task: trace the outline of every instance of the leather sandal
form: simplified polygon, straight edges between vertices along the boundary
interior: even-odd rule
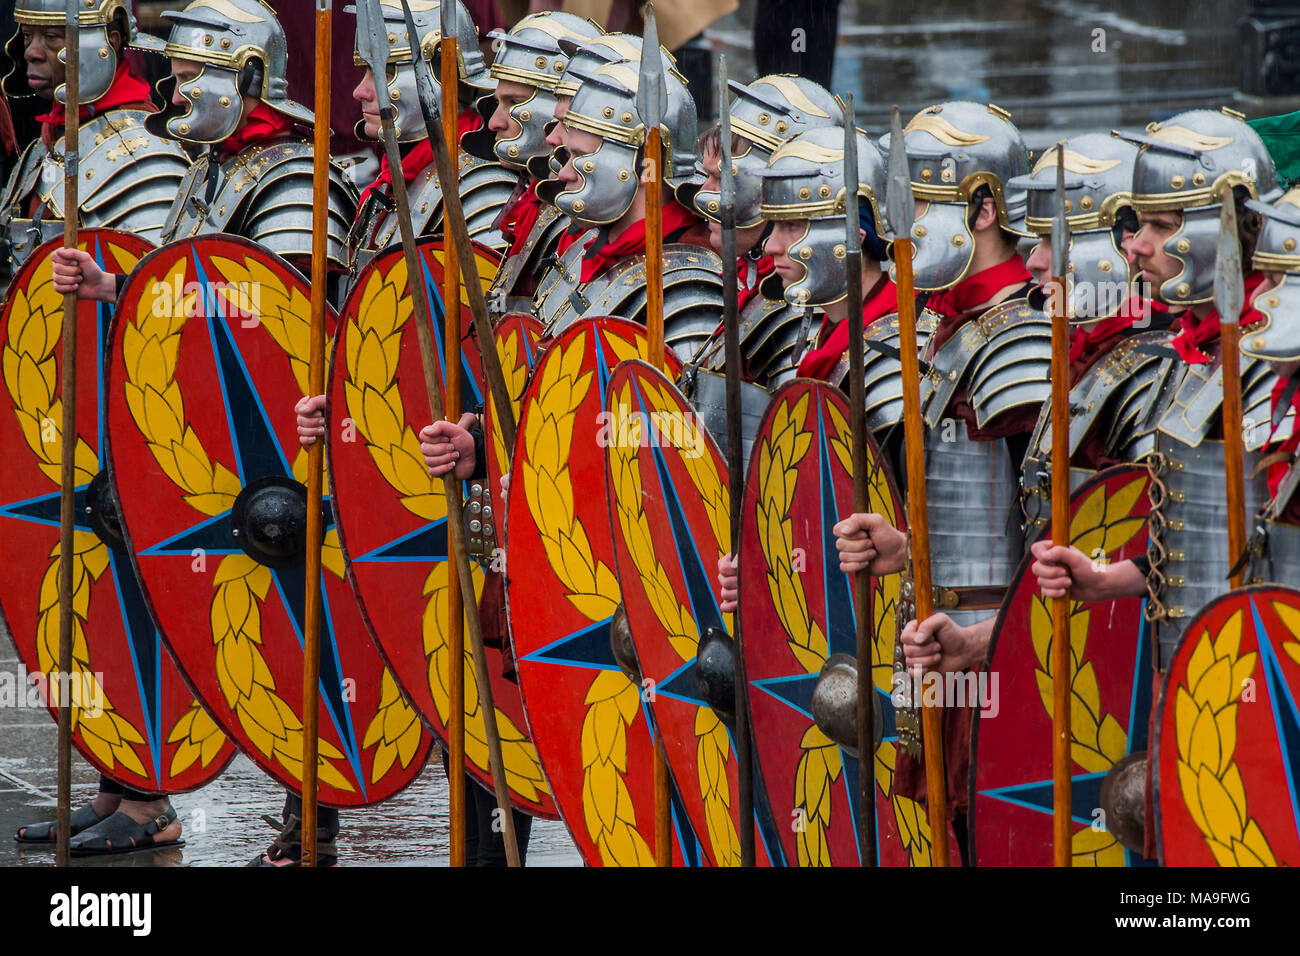
[[[166,812],[145,823],[138,823],[121,811],[116,812],[72,841],[70,852],[74,856],[109,855],[164,848],[185,846],[185,841],[179,839],[155,842],[154,837],[172,825],[178,819],[175,810],[169,807]]]
[[[265,852],[248,863],[248,867],[275,867],[278,860],[285,859],[290,861],[286,866],[300,866],[301,856],[301,819],[292,813],[284,823],[269,815],[263,815],[262,819],[273,829],[278,831],[278,835]],[[316,861],[319,868],[337,866],[337,847],[333,836],[321,830],[317,837]]]
[[[15,841],[21,844],[36,845],[55,845],[57,841],[57,821],[45,821],[21,827],[14,834]],[[72,811],[70,818],[70,832],[74,836],[96,825],[112,816],[112,812],[101,815],[96,812],[92,801]],[[37,836],[33,833],[38,832],[44,835]]]

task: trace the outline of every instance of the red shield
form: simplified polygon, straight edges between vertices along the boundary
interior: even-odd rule
[[[183,672],[226,731],[252,759],[291,790],[299,789],[302,770],[302,635],[305,613],[305,566],[287,531],[295,521],[293,507],[306,475],[306,452],[299,447],[290,408],[306,390],[310,294],[306,282],[278,258],[252,243],[230,237],[209,237],[173,243],[148,255],[132,273],[114,319],[107,410],[110,466],[119,486],[123,522],[137,572]],[[337,530],[327,526],[324,546],[319,773],[321,802],[336,806],[365,806],[389,797],[419,774],[432,743],[368,637],[346,578]]]
[[[1189,624],[1170,665],[1161,695],[1155,747],[1157,812],[1161,864],[1174,866],[1300,866],[1300,801],[1296,800],[1300,776],[1300,590],[1273,586],[1257,586],[1234,591],[1208,604]]]
[[[598,440],[607,379],[615,364],[647,352],[644,328],[623,319],[603,318],[576,323],[551,343],[539,361],[521,407],[507,515],[507,591],[511,631],[530,726],[563,819],[588,865],[623,866],[652,865],[654,858],[653,740],[641,689],[622,673],[611,649],[609,623],[621,599],[605,494],[604,450]],[[673,853],[676,864],[699,862],[698,844],[679,800],[675,800]]]
[[[1053,853],[1052,677],[1050,671],[1052,632],[1050,604],[1040,598],[1029,555],[1022,562],[996,623],[987,672],[990,707],[976,711],[972,727],[971,857],[979,865],[1052,865]],[[1071,687],[1073,858],[1075,866],[1127,866],[1143,862],[1098,823],[1102,781],[1113,765],[1126,755],[1146,749],[1152,685],[1150,654],[1143,637],[1142,598],[1093,604],[1070,603],[1070,621],[1073,672]],[[1094,475],[1072,496],[1070,542],[1100,562],[1117,563],[1144,554],[1147,545],[1148,473],[1142,466],[1119,466]],[[1050,540],[1050,526],[1038,538]]]
[[[141,791],[175,793],[200,787],[220,773],[235,749],[187,687],[155,627],[118,531],[101,439],[104,392],[103,359],[113,307],[87,301],[78,308],[76,499],[75,513],[73,679],[68,686],[73,707],[73,744],[99,771],[125,785]],[[26,671],[48,691],[50,673],[57,670],[59,634],[61,399],[63,297],[54,291],[50,253],[63,245],[58,239],[36,250],[10,286],[0,328],[8,408],[0,421],[0,553],[0,608]],[[128,272],[153,246],[129,234],[106,230],[82,230],[79,243],[108,272]]]
[[[731,632],[731,615],[719,611],[714,580],[718,559],[731,549],[727,469],[718,449],[672,381],[644,361],[626,361],[616,369],[606,389],[607,416],[603,433],[609,485],[610,518],[625,609],[656,728],[662,735],[670,767],[689,816],[713,866],[740,865],[737,761],[730,727],[701,696],[697,671],[697,650],[709,627]],[[783,856],[779,832],[756,781],[755,792],[756,853],[758,865],[781,865]]]
[[[346,303],[334,353],[330,389],[328,441],[330,473],[341,542],[363,617],[398,683],[435,735],[446,741],[450,699],[449,673],[447,528],[443,478],[430,478],[419,450],[418,431],[431,420],[402,250],[396,247],[376,256],[360,275]],[[486,648],[512,801],[530,814],[555,816],[554,804],[526,728],[518,685],[504,679],[501,648]],[[468,771],[491,788],[486,739],[469,646],[466,641],[466,748]],[[425,239],[419,245],[440,363],[445,359],[442,242]],[[481,366],[473,334],[462,336],[462,408],[472,411],[483,398]],[[476,248],[485,284],[495,272],[495,257]],[[469,331],[472,317],[466,306],[461,316],[462,329]],[[483,569],[474,564],[476,591],[483,587]]]
[[[842,392],[821,382],[796,380],[776,391],[756,437],[742,513],[740,608],[755,746],[774,817],[790,825],[779,828],[787,860],[801,866],[858,866],[857,826],[859,767],[858,757],[837,745],[816,726],[811,714],[812,693],[823,665],[831,654],[857,655],[852,577],[839,571],[833,525],[853,510],[852,447],[848,404]],[[910,798],[891,795],[897,740],[891,695],[899,577],[892,575],[872,581],[873,678],[883,720],[882,740],[875,755],[877,864],[882,865],[930,865],[930,838],[926,808]],[[901,528],[902,504],[873,441],[868,440],[871,509]]]
[[[524,313],[508,313],[495,325],[494,336],[498,355],[506,382],[511,395],[514,418],[518,422],[524,393],[540,354],[539,343],[543,333],[543,325],[537,318]],[[491,401],[485,401],[484,410],[485,443],[488,448],[488,480],[494,514],[504,515],[506,511],[500,493],[500,478],[510,470],[510,460],[514,449],[507,449],[499,431],[494,425],[494,408]],[[495,527],[498,546],[503,542],[502,527],[498,522]]]

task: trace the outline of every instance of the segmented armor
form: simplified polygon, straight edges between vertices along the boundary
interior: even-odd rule
[[[901,423],[903,416],[903,386],[900,355],[900,324],[897,312],[875,320],[865,330],[864,366],[867,426],[878,440],[883,440],[883,432]],[[926,354],[930,339],[938,325],[941,316],[927,310],[916,317],[918,356]],[[849,358],[846,352],[828,379],[846,391],[849,371]]]

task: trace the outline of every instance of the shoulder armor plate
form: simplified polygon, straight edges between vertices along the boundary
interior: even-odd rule
[[[865,330],[864,371],[867,423],[874,435],[901,422],[903,415],[901,362],[892,353],[897,353],[900,340],[899,318],[896,312],[874,320]],[[932,311],[924,310],[917,318],[917,334],[918,356],[923,356],[941,317]],[[848,391],[849,358],[846,352],[828,378],[842,389]],[[871,346],[873,342],[885,346],[891,354],[887,354]]]

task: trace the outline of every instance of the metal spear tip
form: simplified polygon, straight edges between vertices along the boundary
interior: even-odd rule
[[[1220,230],[1216,255],[1214,291],[1214,300],[1221,322],[1238,322],[1244,303],[1244,293],[1241,257],[1241,248],[1237,225],[1234,194],[1231,185],[1226,185],[1223,191]]]
[[[886,210],[888,222],[894,238],[909,238],[915,218],[915,208],[909,167],[905,150],[904,135],[899,108],[895,105],[891,111],[891,123]]]
[[[413,70],[417,96],[426,119],[437,119],[441,113],[441,100],[432,73],[432,68],[420,51],[421,41],[407,0],[401,0],[410,49],[413,51]]]
[[[378,83],[385,74],[388,56],[388,44],[380,0],[357,0],[356,5],[358,51],[362,59],[371,70]]]
[[[440,33],[443,38],[457,38],[459,8],[456,0],[440,0],[439,5]],[[405,0],[402,1],[405,7]]]
[[[720,131],[719,183],[720,201],[723,208],[734,211],[736,187],[731,144],[732,135],[725,55],[719,52],[718,77],[719,127]]]
[[[1058,280],[1066,279],[1068,268],[1068,247],[1069,227],[1065,209],[1065,141],[1060,141],[1057,145],[1057,158],[1056,209],[1053,218],[1051,234],[1051,246],[1053,274]]]
[[[647,4],[645,11],[645,24],[642,56],[640,60],[637,92],[635,101],[638,114],[647,130],[661,126],[667,110],[667,96],[663,73],[659,39],[654,13],[653,4]]]
[[[855,123],[855,109],[853,96],[850,92],[845,99],[845,113],[843,169],[845,188],[846,245],[849,255],[861,253],[861,242],[859,218],[859,201],[858,192],[860,185],[858,170],[857,131]]]

